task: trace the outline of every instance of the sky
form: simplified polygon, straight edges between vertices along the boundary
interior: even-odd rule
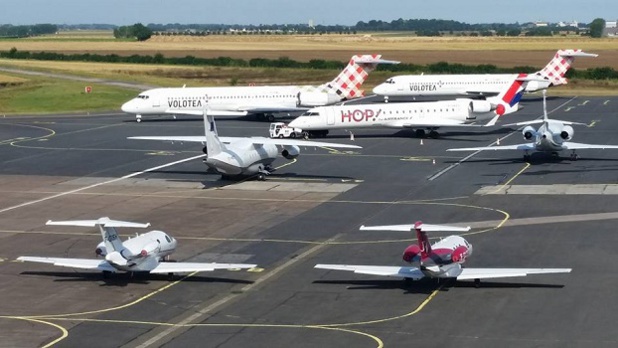
[[[441,0],[437,1],[403,0],[355,0],[349,1],[325,0],[120,0],[1,0],[0,23],[18,25],[43,23],[62,24],[105,24],[128,25],[140,22],[144,24],[153,23],[165,24],[169,23],[230,24],[288,24],[307,23],[310,19],[317,25],[352,25],[360,21],[378,20],[391,21],[399,18],[450,19],[468,23],[506,23],[542,21],[556,22],[576,20],[582,23],[588,23],[599,17],[609,20],[618,19],[618,1],[604,0],[523,0],[509,2],[498,0]],[[614,17],[605,18],[608,14]]]

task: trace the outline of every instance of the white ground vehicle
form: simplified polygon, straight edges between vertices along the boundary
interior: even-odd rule
[[[275,122],[270,124],[269,133],[270,138],[294,138],[302,136],[302,130],[298,128],[290,127],[284,122]]]

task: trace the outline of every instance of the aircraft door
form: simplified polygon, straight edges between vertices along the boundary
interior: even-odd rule
[[[334,125],[335,123],[335,115],[334,108],[330,107],[326,107],[325,110],[327,118],[327,124],[330,125]]]
[[[157,108],[161,106],[160,97],[157,95],[153,95],[152,98],[152,106],[153,108]]]

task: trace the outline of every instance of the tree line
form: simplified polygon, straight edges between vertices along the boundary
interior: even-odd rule
[[[60,61],[73,61],[119,63],[152,64],[231,67],[293,68],[300,69],[340,70],[344,68],[347,62],[332,60],[313,59],[307,62],[297,61],[284,56],[276,59],[256,58],[248,60],[228,57],[202,58],[188,55],[184,57],[166,57],[160,53],[153,55],[140,55],[122,56],[115,54],[104,55],[87,53],[81,54],[68,54],[52,52],[40,52],[18,51],[15,47],[8,51],[0,51],[0,58]],[[508,68],[500,67],[490,64],[468,65],[464,64],[443,62],[439,62],[425,65],[406,63],[395,65],[378,65],[377,70],[401,73],[462,74],[531,73],[541,70],[537,67],[527,66],[517,66]],[[572,68],[566,73],[566,78],[574,78],[595,80],[618,79],[618,71],[610,67],[600,67],[583,70],[577,70]]]
[[[37,36],[48,34],[53,34],[58,31],[58,27],[53,24],[20,25],[15,26],[8,24],[4,25],[0,25],[0,37],[17,38]]]

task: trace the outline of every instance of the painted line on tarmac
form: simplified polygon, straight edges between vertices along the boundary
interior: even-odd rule
[[[494,193],[499,192],[502,190],[506,187],[514,180],[532,165],[530,163],[526,163],[526,164],[523,168],[507,181],[503,184],[499,186],[498,187],[497,189],[491,192],[483,194],[485,195],[492,194],[496,194]]]
[[[428,177],[428,181],[433,181],[471,158],[476,155],[483,151],[476,151],[471,154],[465,157],[434,174]],[[496,145],[500,142],[517,133],[524,128],[523,126],[501,138],[499,138],[495,141],[488,145],[488,147],[491,146]],[[551,114],[558,110],[569,103],[577,98],[577,96],[575,96],[548,112],[548,114]],[[536,118],[541,120],[542,115]]]
[[[2,209],[0,209],[0,214],[17,209],[50,200],[83,191],[97,187],[137,176],[171,166],[182,163],[197,159],[206,156],[202,154],[202,155],[191,157],[150,168],[142,171],[132,173],[121,177],[90,185],[84,187],[63,192],[50,196],[16,205]]]

